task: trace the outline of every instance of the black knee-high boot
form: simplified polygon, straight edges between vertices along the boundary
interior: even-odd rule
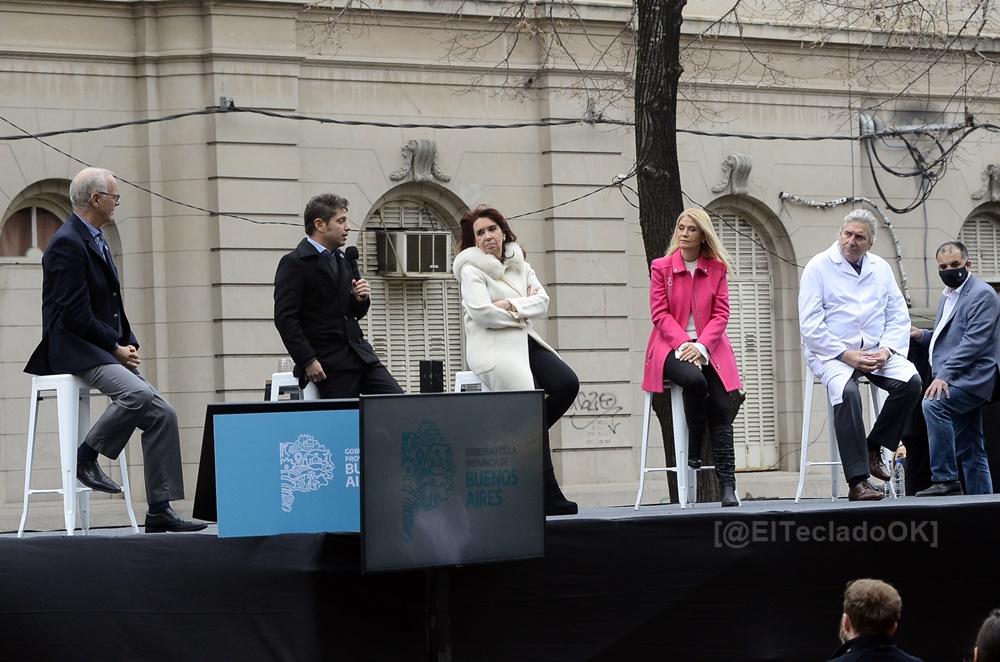
[[[734,433],[732,421],[710,422],[710,435],[715,469],[722,493],[721,498],[721,505],[725,507],[730,506],[738,506],[739,502],[736,495]]]
[[[692,398],[685,393],[683,397],[685,410],[685,417],[688,429],[688,466],[694,469],[699,469],[702,465],[702,444],[705,434],[707,419],[707,408],[708,398],[707,394],[700,398]]]
[[[554,472],[548,435],[546,430],[543,439],[543,495],[544,511],[546,516],[555,515],[570,515],[578,513],[578,504],[567,499],[561,490]]]

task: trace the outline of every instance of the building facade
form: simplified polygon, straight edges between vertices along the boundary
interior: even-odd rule
[[[628,188],[604,187],[634,166],[635,148],[632,128],[600,124],[546,125],[552,119],[583,117],[605,98],[604,117],[629,121],[633,114],[627,77],[629,42],[618,43],[631,3],[613,0],[574,3],[576,14],[552,23],[565,50],[554,49],[552,35],[494,37],[504,3],[480,2],[460,16],[450,13],[462,3],[385,0],[370,10],[332,13],[326,3],[168,0],[84,2],[0,0],[0,251],[0,530],[13,528],[21,503],[30,378],[21,369],[40,337],[41,253],[69,209],[68,182],[84,163],[110,168],[122,179],[122,205],[109,238],[125,284],[126,305],[140,341],[146,373],[179,411],[186,485],[192,497],[207,403],[261,400],[264,383],[286,355],[272,323],[272,281],[277,261],[302,235],[301,211],[310,195],[331,191],[346,197],[374,302],[363,327],[391,371],[408,390],[418,390],[420,360],[442,360],[447,380],[464,367],[458,286],[450,272],[461,212],[487,202],[506,213],[553,300],[539,330],[581,377],[581,394],[553,438],[560,481],[584,506],[630,504],[636,490],[643,395],[639,385],[649,324],[647,263],[634,197]],[[795,484],[801,431],[803,382],[796,304],[799,267],[831,243],[850,205],[816,205],[844,197],[879,199],[860,141],[797,142],[683,134],[678,136],[683,191],[717,214],[719,234],[734,257],[730,333],[749,393],[736,434],[741,493],[789,497]],[[728,7],[689,2],[684,26],[686,55],[693,63],[683,85],[680,126],[733,134],[829,135],[855,133],[858,114],[892,88],[848,91],[830,73],[832,63],[852,55],[858,35],[834,36],[821,49],[802,51],[799,28],[749,20],[740,39],[729,32],[699,40]],[[933,314],[939,294],[932,249],[956,235],[969,240],[979,272],[1000,283],[1000,192],[997,141],[984,131],[966,140],[926,203],[908,214],[884,214],[893,231],[883,230],[875,250],[895,265],[918,322]],[[924,124],[950,106],[948,84],[868,113],[884,126]],[[748,43],[757,43],[796,78],[763,80],[745,62]],[[140,121],[224,106],[231,100],[237,110],[33,139],[24,134]],[[881,182],[893,201],[913,199],[913,181]],[[38,463],[55,480],[55,442],[41,445]],[[593,41],[610,45],[601,59],[574,60]],[[528,125],[521,128],[402,128],[411,125]],[[825,439],[825,412],[818,406],[810,439]],[[42,437],[54,439],[54,411],[43,410]],[[982,113],[996,112],[995,97],[973,99]],[[115,522],[124,515],[110,506],[96,514]],[[652,486],[647,501],[666,499],[663,485]],[[319,123],[290,115],[369,124]],[[130,462],[140,476],[138,450]]]

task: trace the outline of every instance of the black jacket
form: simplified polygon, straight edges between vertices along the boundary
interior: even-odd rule
[[[380,363],[370,344],[364,339],[362,330],[358,322],[368,311],[370,300],[357,301],[351,291],[351,272],[346,260],[339,257],[339,275],[333,271],[328,258],[323,257],[307,239],[303,238],[295,249],[283,256],[279,262],[274,279],[274,322],[284,345],[295,363],[295,375],[301,376],[303,367],[315,359],[319,360],[325,371],[353,370]]]
[[[26,365],[25,372],[38,375],[69,373],[77,374],[99,365],[118,363],[113,353],[116,345],[138,345],[124,311],[120,283],[116,272],[106,261],[85,223],[74,212],[53,236],[42,258],[43,274],[42,297],[42,339]]]
[[[828,660],[836,662],[923,662],[920,658],[909,655],[894,645],[889,637],[882,635],[862,635],[844,643]]]

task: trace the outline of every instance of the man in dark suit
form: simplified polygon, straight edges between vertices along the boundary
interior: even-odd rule
[[[94,490],[117,494],[121,488],[102,471],[96,461],[99,454],[116,459],[137,427],[142,430],[145,484],[149,508],[145,521],[145,532],[202,530],[206,524],[182,519],[172,509],[169,501],[184,498],[178,426],[175,410],[137,370],[141,362],[137,342],[125,313],[118,273],[101,229],[113,220],[120,198],[117,183],[111,171],[88,167],[76,175],[70,185],[70,198],[74,212],[51,239],[42,259],[43,275],[42,299],[43,339],[29,360],[24,371],[36,375],[73,373],[110,398],[111,403],[78,448],[77,479]]]
[[[963,493],[958,472],[960,463],[969,494],[990,494],[992,490],[991,476],[984,444],[981,408],[992,397],[1000,364],[1000,299],[990,285],[970,274],[972,264],[965,244],[955,241],[942,244],[936,252],[940,277],[946,286],[937,313],[933,332],[911,328],[911,338],[928,345],[933,380],[926,390],[922,406],[928,430],[932,485],[915,496],[944,496]]]
[[[857,579],[849,583],[844,593],[843,608],[840,626],[840,634],[843,645],[828,659],[832,662],[854,662],[863,660],[871,662],[922,662],[919,658],[910,655],[895,646],[892,640],[901,617],[902,602],[898,591],[891,585],[879,579]]]
[[[294,249],[279,260],[274,283],[274,322],[284,344],[295,364],[294,373],[302,384],[314,382],[323,398],[355,398],[362,394],[403,393],[402,389],[382,364],[371,346],[364,338],[358,320],[364,317],[370,306],[370,287],[365,279],[353,278],[352,269],[340,248],[348,241],[348,200],[333,194],[319,194],[308,201],[303,217],[306,235]]]

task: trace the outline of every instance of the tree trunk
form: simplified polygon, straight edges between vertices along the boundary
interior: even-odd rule
[[[635,91],[636,140],[639,217],[648,266],[651,261],[665,253],[672,235],[677,217],[684,208],[681,190],[676,138],[677,92],[682,69],[679,58],[682,12],[687,0],[636,0],[638,22]],[[668,394],[658,394],[653,396],[653,407],[661,426],[667,467],[675,464],[670,398]],[[719,500],[719,488],[713,472],[700,472],[698,484],[698,501]],[[676,474],[668,473],[668,482],[671,501],[677,502]],[[711,452],[705,439],[702,450],[704,464],[710,464]]]
[[[635,96],[637,170],[641,229],[648,263],[665,253],[678,215],[683,210],[676,140],[677,92],[682,69],[679,60],[679,47],[683,8],[687,0],[636,0],[638,21]]]

